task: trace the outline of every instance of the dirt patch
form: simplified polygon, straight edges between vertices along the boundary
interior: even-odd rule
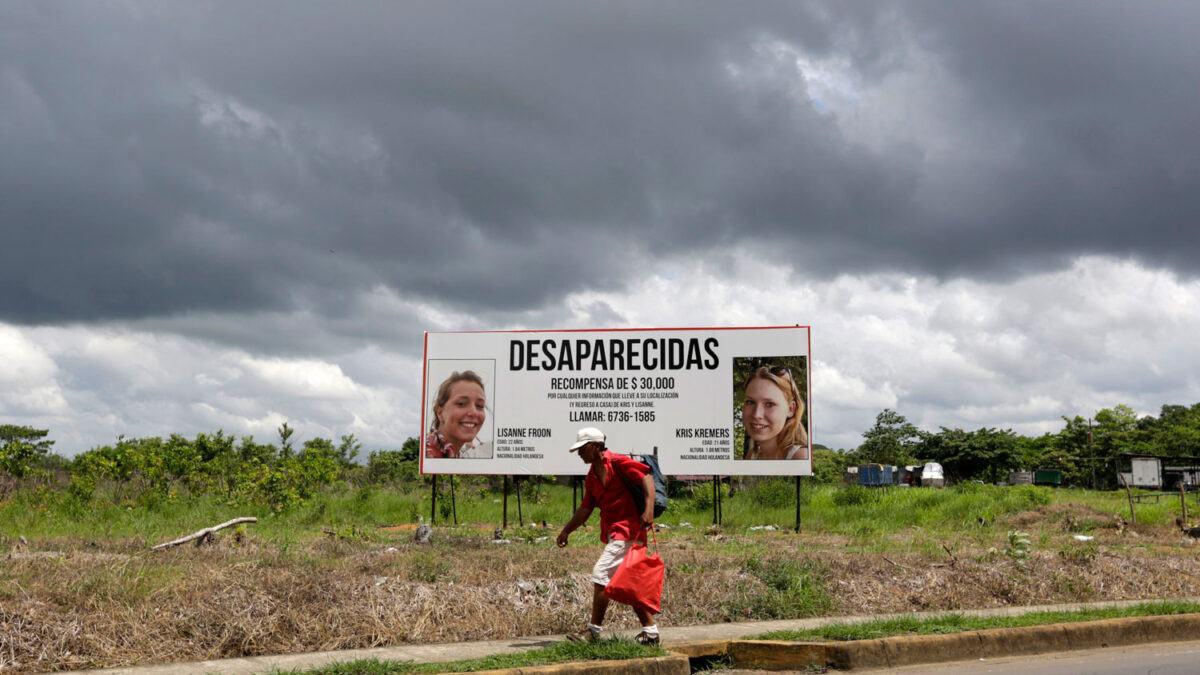
[[[832,562],[833,578],[840,613],[852,614],[1001,607],[1095,600],[1122,600],[1192,596],[1200,575],[1200,562],[1193,557],[1168,557],[1160,555],[1101,552],[1070,553],[1035,551],[1020,565],[1000,552],[951,564],[921,556],[890,556],[886,558],[855,556]]]
[[[1049,526],[1068,531],[1076,532],[1086,528],[1107,527],[1118,528],[1124,526],[1125,520],[1118,516],[1095,509],[1086,505],[1069,503],[1060,503],[1040,507],[1034,510],[1022,512],[1006,519],[1013,528],[1026,529],[1041,525]]]

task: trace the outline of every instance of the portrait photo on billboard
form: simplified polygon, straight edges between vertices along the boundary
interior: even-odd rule
[[[450,459],[462,458],[479,459],[491,459],[493,452],[494,428],[493,419],[494,403],[491,396],[496,380],[496,361],[492,359],[429,359],[427,363],[425,390],[426,394],[423,454],[425,458]]]
[[[769,356],[735,357],[733,361],[733,382],[734,458],[741,460],[768,461],[803,461],[811,464],[811,446],[809,437],[807,357],[802,355],[788,356]]]

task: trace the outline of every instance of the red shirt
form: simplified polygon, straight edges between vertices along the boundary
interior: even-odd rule
[[[585,477],[585,493],[581,506],[592,508],[599,506],[601,513],[600,539],[606,543],[611,539],[620,540],[645,539],[640,515],[626,482],[637,490],[642,490],[642,478],[649,473],[649,467],[627,456],[606,451],[602,454],[608,478],[607,484],[601,483],[594,466]],[[619,470],[626,480],[616,475]]]

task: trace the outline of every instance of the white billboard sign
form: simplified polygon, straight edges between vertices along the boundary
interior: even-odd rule
[[[597,427],[607,435],[607,447],[616,452],[657,453],[663,472],[669,475],[812,475],[808,327],[425,333],[425,348],[421,472],[435,474],[578,475],[588,469],[570,449],[580,427]]]

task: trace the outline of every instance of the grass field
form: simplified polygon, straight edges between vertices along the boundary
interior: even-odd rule
[[[0,504],[0,537],[96,537],[106,539],[140,539],[147,545],[239,516],[257,516],[256,535],[273,541],[304,540],[328,530],[369,536],[369,531],[384,526],[427,522],[431,519],[430,489],[363,488],[335,490],[279,514],[264,506],[232,504],[217,497],[159,501],[148,507],[103,500],[81,507],[54,491],[19,492]],[[1058,503],[1081,505],[1095,511],[1090,522],[1079,523],[1081,530],[1099,526],[1095,519],[1117,516],[1130,520],[1125,493],[1031,487],[999,487],[970,484],[948,489],[873,489],[805,485],[801,492],[801,530],[887,541],[887,535],[903,531],[989,540],[995,536],[995,522],[1011,514]],[[795,488],[788,480],[763,480],[753,487],[723,497],[721,527],[733,531],[760,525],[792,530],[796,523]],[[526,526],[564,523],[572,513],[572,492],[568,486],[542,485],[534,498],[522,498],[521,517]],[[458,523],[497,526],[503,522],[501,495],[476,486],[458,486],[455,501]],[[692,496],[676,497],[658,522],[671,528],[687,523],[700,528],[713,524],[711,485],[699,483]],[[1152,526],[1171,524],[1181,511],[1178,496],[1169,495],[1137,506],[1137,522]],[[439,499],[438,525],[450,526],[449,492],[444,478]],[[518,519],[515,494],[509,493],[508,523],[516,527]],[[1191,494],[1188,507],[1200,516],[1200,505]]]
[[[17,673],[250,655],[553,634],[578,629],[589,601],[587,574],[601,546],[593,526],[576,532],[568,549],[557,549],[552,540],[571,511],[571,488],[547,485],[523,496],[524,527],[510,527],[497,544],[491,531],[502,522],[500,496],[467,482],[456,491],[458,527],[439,517],[432,545],[412,542],[413,525],[430,514],[429,490],[340,489],[281,513],[205,498],[142,505],[111,499],[80,506],[56,492],[15,493],[0,505],[0,666]],[[658,539],[669,570],[661,625],[668,626],[743,620],[1023,605],[1106,599],[1149,599],[1191,596],[1200,568],[1193,546],[1177,529],[1178,495],[1138,506],[1133,525],[1125,494],[973,485],[958,488],[869,490],[803,486],[801,533],[794,533],[794,483],[769,479],[725,497],[722,526],[712,527],[711,485],[700,484],[693,495],[673,498]],[[148,547],[239,516],[257,516],[259,522],[223,531],[209,545],[150,551]],[[611,625],[633,627],[632,613],[614,610]],[[515,496],[510,495],[509,521],[516,522]]]

